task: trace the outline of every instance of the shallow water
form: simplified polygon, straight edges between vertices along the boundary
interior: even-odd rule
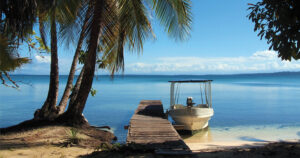
[[[221,127],[211,127],[201,130],[197,132],[192,135],[184,134],[182,136],[186,143],[204,143],[225,142],[252,142],[254,143],[280,141],[289,140],[300,139],[300,130],[299,126],[291,126],[281,127],[281,125],[275,125],[259,125],[243,126]]]
[[[112,127],[120,142],[125,142],[127,132],[124,128],[128,123],[132,115],[140,100],[162,100],[165,110],[169,105],[170,84],[166,81],[172,80],[185,79],[213,79],[212,88],[212,102],[215,113],[210,122],[209,134],[212,140],[218,140],[222,138],[233,140],[248,140],[257,141],[279,139],[300,139],[300,73],[280,73],[278,74],[231,75],[214,75],[192,76],[188,75],[176,76],[158,76],[146,75],[116,76],[113,81],[107,76],[98,76],[95,81],[92,87],[98,91],[95,97],[89,96],[84,113],[84,114],[91,124],[99,126],[108,125]],[[14,80],[22,81],[20,91],[2,86],[0,86],[0,127],[5,127],[16,124],[24,120],[32,118],[34,111],[42,105],[47,95],[49,78],[48,76],[13,76]],[[200,101],[200,90],[199,86],[188,84],[186,86],[182,85],[182,89],[179,101],[184,103],[187,96],[194,96],[196,103]],[[60,94],[62,94],[68,76],[60,76]],[[272,133],[276,133],[272,138],[268,138]]]

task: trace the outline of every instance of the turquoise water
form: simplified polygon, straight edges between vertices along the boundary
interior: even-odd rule
[[[139,75],[117,76],[112,80],[107,76],[99,76],[95,78],[93,88],[98,91],[95,97],[89,96],[84,113],[84,114],[91,124],[99,126],[108,125],[112,127],[120,142],[125,142],[127,132],[123,125],[127,125],[140,100],[162,100],[165,109],[169,107],[170,84],[166,81],[172,80],[187,79],[210,79],[214,80],[212,84],[212,102],[215,113],[210,122],[210,132],[227,131],[231,129],[246,127],[261,128],[272,126],[274,130],[285,128],[292,128],[296,139],[300,137],[300,73],[279,73],[275,74],[232,75],[212,75],[192,76],[188,75],[176,76]],[[20,90],[16,90],[8,87],[0,86],[0,127],[5,127],[16,124],[27,119],[31,119],[35,110],[42,105],[47,95],[49,79],[48,76],[27,76],[13,76],[14,80],[22,81]],[[186,86],[182,85],[181,90],[180,101],[185,102],[186,96],[193,96],[196,102],[200,102],[200,87],[194,84],[187,84]],[[60,94],[62,94],[68,76],[60,76]]]

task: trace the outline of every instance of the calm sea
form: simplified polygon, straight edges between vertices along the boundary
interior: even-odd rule
[[[84,113],[90,124],[98,126],[107,125],[111,126],[120,143],[126,140],[127,131],[123,129],[128,123],[135,109],[141,100],[161,100],[166,110],[169,106],[170,86],[168,80],[195,79],[212,79],[212,102],[215,113],[209,124],[209,131],[211,135],[221,138],[225,134],[240,133],[248,129],[249,132],[242,135],[236,134],[236,139],[250,139],[254,141],[264,139],[264,137],[254,139],[253,131],[257,131],[273,133],[277,131],[278,135],[288,135],[288,137],[279,137],[275,139],[300,139],[300,73],[276,73],[274,74],[229,75],[203,75],[199,76],[189,75],[172,76],[152,75],[135,75],[117,76],[112,80],[107,76],[97,76],[94,81],[93,88],[97,90],[96,97],[89,96]],[[12,78],[20,82],[20,91],[0,85],[0,127],[5,127],[16,124],[22,121],[32,118],[34,111],[42,105],[47,95],[49,79],[49,76],[41,76],[19,75]],[[187,96],[193,96],[196,102],[200,102],[200,87],[196,84],[182,84],[179,101],[184,103]],[[62,94],[68,76],[60,76],[60,94]]]

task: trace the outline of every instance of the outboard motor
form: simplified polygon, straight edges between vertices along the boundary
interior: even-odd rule
[[[191,97],[187,97],[187,103],[186,101],[187,107],[194,107],[192,106],[196,103],[193,103],[193,98]]]

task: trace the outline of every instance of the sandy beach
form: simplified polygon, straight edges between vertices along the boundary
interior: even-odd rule
[[[120,157],[170,157],[170,155],[157,155],[151,152],[138,152],[138,153],[130,151],[124,153],[124,151],[120,152],[112,151],[114,152],[102,151],[99,147],[101,143],[112,141],[113,136],[108,132],[96,130],[79,130],[78,135],[77,136],[82,140],[77,144],[73,144],[68,141],[69,137],[68,131],[70,131],[70,127],[55,126],[53,127],[45,127],[33,130],[4,135],[0,135],[0,158],[13,157],[29,158],[36,157],[55,157],[59,158],[64,157]],[[288,157],[295,157],[300,156],[300,147],[299,140],[290,140],[286,142],[268,142],[234,141],[220,141],[196,143],[194,142],[186,142],[194,154],[189,155],[185,155],[185,157],[237,157],[243,156],[254,157],[266,157],[270,156],[285,157],[289,155]],[[176,155],[180,157],[181,155]]]
[[[269,143],[267,142],[259,142],[241,141],[225,141],[221,142],[220,140],[220,142],[202,143],[187,143],[187,144],[192,151],[195,152],[200,152],[205,151],[203,152],[214,151],[223,150],[227,149],[240,148],[242,149],[243,148],[260,147],[265,145]],[[289,140],[288,142],[290,142]],[[294,142],[293,140],[292,142]]]
[[[70,141],[71,136],[70,132],[71,128],[63,126],[52,126],[48,127],[44,127],[23,132],[17,132],[9,134],[0,135],[0,158],[15,157],[30,158],[34,157],[38,158],[43,157],[76,157],[82,155],[90,154],[95,151],[100,144],[110,142],[115,137],[109,132],[103,131],[91,128],[87,129],[78,129],[78,134],[75,136],[80,139],[79,143],[75,144]]]

